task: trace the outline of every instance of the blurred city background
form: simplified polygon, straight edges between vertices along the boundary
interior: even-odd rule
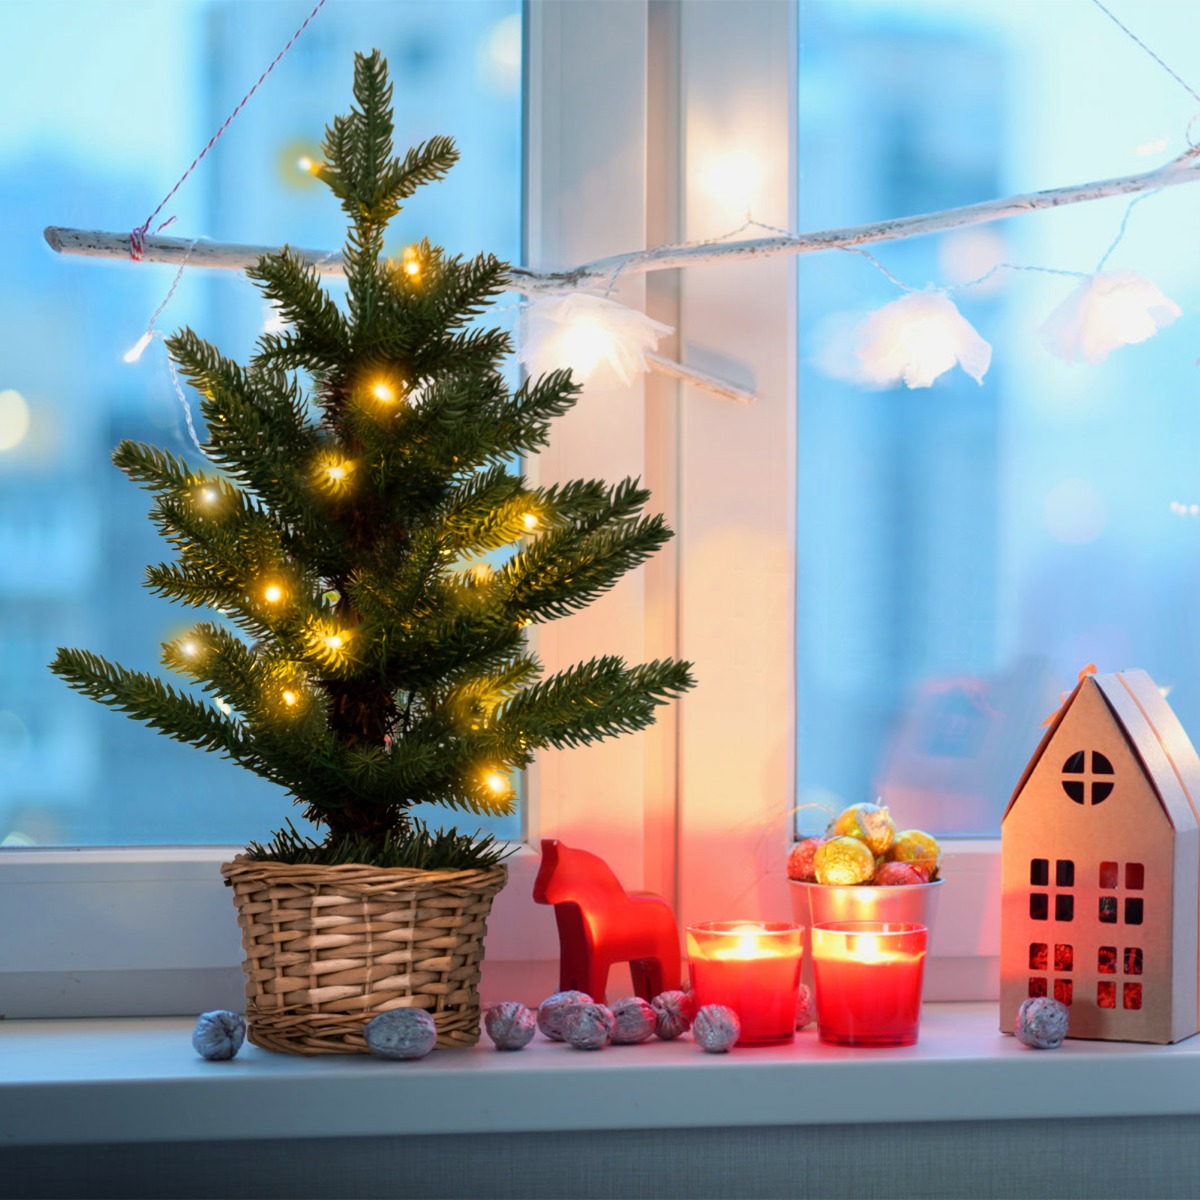
[[[189,627],[195,615],[152,596],[140,586],[145,566],[169,555],[146,519],[149,497],[111,466],[110,451],[122,437],[150,441],[198,463],[158,339],[134,365],[122,361],[171,285],[174,267],[57,257],[42,241],[46,224],[124,231],[142,223],[311,10],[311,3],[173,0],[169,3],[91,0],[7,0],[0,8],[0,211],[7,262],[0,280],[0,829],[0,844],[241,843],[266,836],[291,814],[278,788],[219,758],[179,744],[72,693],[45,668],[58,645],[84,646],[134,668],[157,670],[159,643]],[[177,219],[165,233],[227,241],[337,249],[344,238],[343,215],[329,192],[297,165],[302,156],[317,158],[325,124],[350,106],[354,51],[379,47],[390,61],[399,150],[440,133],[456,138],[462,158],[445,182],[423,189],[391,227],[396,249],[423,236],[467,256],[486,250],[519,261],[521,188],[521,25],[519,0],[359,0],[327,4],[166,208]],[[247,280],[235,272],[188,271],[159,323],[163,333],[188,324],[228,355],[244,361],[271,314]],[[516,817],[491,825],[509,836],[521,830]]]
[[[1178,187],[1139,202],[1108,265],[1148,275],[1185,313],[1150,342],[1118,351],[1102,366],[1066,365],[1044,350],[1037,327],[1077,283],[1071,277],[1003,270],[953,298],[995,351],[982,388],[956,370],[927,390],[870,391],[842,379],[829,351],[848,322],[902,294],[869,260],[843,252],[798,259],[797,831],[823,828],[826,811],[882,795],[903,824],[946,834],[995,834],[1004,804],[1049,715],[1082,666],[1149,669],[1192,734],[1200,735],[1197,621],[1200,521],[1171,509],[1198,500],[1196,281],[1188,252],[1200,188]],[[140,225],[312,7],[267,0],[6,0],[0,7],[0,219],[6,250],[0,303],[0,843],[32,844],[235,843],[267,836],[287,813],[277,790],[224,761],[179,745],[71,693],[45,669],[58,644],[86,646],[136,668],[156,668],[159,642],[187,625],[189,615],[141,589],[142,570],[166,550],[145,519],[147,498],[108,462],[119,438],[140,438],[196,458],[158,341],[133,365],[121,361],[171,284],[173,268],[55,257],[41,240],[45,224],[123,231]],[[1087,0],[800,0],[798,227],[842,226],[1149,169],[1180,151],[1195,102]],[[521,258],[521,20],[519,0],[361,0],[327,5],[166,209],[175,235],[334,249],[344,234],[337,204],[296,164],[317,151],[325,123],[349,104],[353,51],[379,46],[392,66],[400,147],[443,132],[457,138],[463,158],[445,183],[423,190],[394,225],[396,247],[425,235],[456,252]],[[1121,198],[873,248],[880,264],[911,287],[968,281],[1001,262],[1091,272],[1117,235],[1129,203]],[[160,324],[165,332],[185,323],[241,359],[271,316],[240,274],[188,271]],[[1200,35],[1200,8],[1182,2],[1136,6],[1139,32],[1166,55]],[[516,835],[519,817],[496,827]]]
[[[1065,276],[1006,270],[951,297],[995,352],[982,387],[956,369],[925,390],[870,391],[836,377],[846,364],[830,360],[848,322],[903,295],[869,260],[850,252],[800,257],[797,632],[797,828],[819,832],[829,811],[882,796],[900,823],[944,834],[996,835],[1001,814],[1049,716],[1089,662],[1104,672],[1142,666],[1163,689],[1193,739],[1200,738],[1200,645],[1195,611],[1200,559],[1200,522],[1171,508],[1200,500],[1196,303],[1198,283],[1190,249],[1200,190],[1186,185],[1139,200],[1105,269],[1141,272],[1183,309],[1182,317],[1145,344],[1118,349],[1101,365],[1066,364],[1045,350],[1038,327],[1079,282]],[[1197,102],[1088,0],[801,0],[799,64],[799,226],[808,230],[851,225],[1149,170],[1184,150]],[[914,289],[972,280],[1001,262],[1091,273],[1119,233],[1130,199],[1118,197],[943,234],[868,247],[887,270]],[[1200,6],[1166,2],[1124,7],[1125,20],[1185,78],[1196,69],[1185,52],[1200,32]]]

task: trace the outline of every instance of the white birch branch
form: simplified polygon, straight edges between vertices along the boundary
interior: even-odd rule
[[[745,240],[665,246],[606,257],[567,270],[551,271],[522,267],[511,268],[510,290],[533,294],[579,291],[600,283],[607,284],[621,274],[635,274],[702,264],[854,247],[877,242],[909,238],[1004,219],[1044,209],[1164,188],[1200,180],[1200,147],[1193,147],[1153,171],[997,199],[952,209],[855,226]],[[192,250],[188,265],[224,269],[244,269],[264,254],[277,252],[277,247],[225,244],[151,235],[146,237],[142,260],[179,265]],[[61,253],[118,259],[129,254],[129,235],[51,226],[44,231],[50,247]],[[322,274],[334,276],[344,274],[340,253],[292,248]]]
[[[744,405],[754,403],[758,396],[753,392],[736,386],[697,368],[685,365],[653,352],[643,355],[648,367],[666,376],[677,379],[736,403]]]

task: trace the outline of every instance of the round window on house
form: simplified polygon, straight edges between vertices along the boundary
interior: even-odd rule
[[[1068,758],[1062,768],[1063,775],[1062,786],[1068,797],[1077,804],[1100,804],[1111,794],[1114,784],[1110,777],[1115,773],[1111,762],[1100,752],[1077,751]]]

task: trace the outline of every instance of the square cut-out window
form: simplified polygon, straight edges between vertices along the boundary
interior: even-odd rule
[[[1047,893],[1030,893],[1030,919],[1044,921],[1048,919],[1049,911],[1049,899]]]
[[[1071,980],[1067,979],[1054,979],[1054,999],[1067,1006],[1071,1005],[1072,1001],[1073,985]]]
[[[1140,976],[1143,972],[1143,960],[1142,949],[1138,947],[1129,947],[1124,949],[1124,974],[1129,975]]]
[[[1097,970],[1099,974],[1116,974],[1117,950],[1116,946],[1101,946],[1098,951]]]
[[[1117,921],[1117,898],[1105,896],[1099,898],[1098,918],[1101,923],[1110,924],[1115,924]]]
[[[1074,897],[1069,894],[1057,894],[1055,898],[1055,920],[1059,922],[1069,922],[1073,920],[1073,913]]]
[[[1029,970],[1044,971],[1048,969],[1048,943],[1031,943],[1029,950]]]
[[[1132,890],[1142,890],[1144,886],[1144,864],[1136,862],[1128,862],[1125,867],[1125,888]]]
[[[1124,983],[1123,988],[1123,1008],[1129,1010],[1140,1010],[1142,1006],[1142,983]]]
[[[1116,1009],[1116,983],[1111,981],[1100,981],[1097,986],[1097,1004],[1099,1008]]]
[[[1054,969],[1056,973],[1063,972],[1069,972],[1073,970],[1073,947],[1069,944],[1055,944],[1054,951]]]
[[[1056,860],[1056,886],[1061,888],[1064,887],[1072,887],[1074,883],[1075,863],[1070,860]]]
[[[1124,920],[1127,925],[1141,925],[1143,922],[1143,900],[1140,898],[1127,898],[1125,900],[1125,905]]]
[[[1101,862],[1099,869],[1099,887],[1103,889],[1117,889],[1119,878],[1119,865],[1115,862]]]
[[[1028,995],[1032,998],[1046,997],[1047,993],[1047,981],[1045,977],[1035,977],[1029,978],[1028,984]]]
[[[1049,886],[1049,860],[1042,858],[1031,859],[1030,872],[1030,885],[1035,886]]]

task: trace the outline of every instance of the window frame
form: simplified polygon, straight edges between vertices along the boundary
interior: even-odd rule
[[[550,447],[528,466],[534,483],[574,477],[643,477],[678,535],[666,550],[584,612],[537,630],[536,650],[549,672],[599,653],[619,653],[632,662],[675,654],[695,662],[698,686],[644,733],[576,750],[543,752],[528,775],[526,840],[509,860],[510,882],[494,903],[485,964],[553,965],[559,951],[552,911],[531,901],[540,837],[555,837],[600,853],[630,888],[648,887],[672,899],[680,922],[738,916],[791,917],[784,869],[794,791],[795,266],[787,257],[620,278],[612,296],[677,326],[659,350],[757,387],[758,403],[741,407],[651,374],[631,387],[589,386],[575,410],[557,423]],[[559,268],[665,241],[727,232],[704,189],[703,165],[715,129],[726,138],[754,128],[768,149],[759,221],[794,229],[796,0],[746,0],[698,5],[674,0],[525,0],[525,263]],[[235,847],[125,847],[6,851],[0,858],[0,924],[17,933],[0,966],[0,992],[7,1017],[165,1014],[241,1004],[241,951],[231,905],[216,868]],[[951,844],[930,979],[929,998],[978,999],[998,995],[999,842],[985,839]]]

